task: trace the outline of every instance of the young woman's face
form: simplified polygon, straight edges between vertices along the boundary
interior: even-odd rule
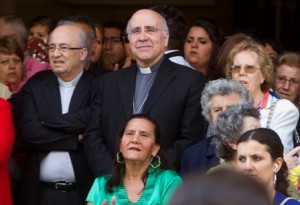
[[[213,47],[213,43],[204,28],[196,26],[195,26],[190,29],[184,44],[184,56],[185,58],[196,70],[203,71],[204,68],[207,69],[211,56]]]
[[[237,165],[240,170],[246,174],[249,175],[257,180],[267,187],[272,187],[274,182],[274,176],[275,172],[278,172],[281,166],[281,163],[272,160],[271,156],[266,145],[262,144],[255,140],[250,140],[248,141],[239,143],[237,147],[237,154],[238,158]]]

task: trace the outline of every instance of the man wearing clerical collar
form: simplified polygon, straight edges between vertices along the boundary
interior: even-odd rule
[[[165,156],[168,163],[177,170],[179,169],[181,154],[185,148],[203,138],[204,126],[204,119],[201,113],[201,106],[200,104],[201,92],[206,82],[203,74],[174,63],[164,56],[164,52],[168,44],[169,34],[168,28],[165,20],[161,15],[154,11],[147,9],[142,9],[134,13],[129,21],[126,30],[129,41],[130,49],[136,60],[137,63],[128,68],[119,70],[97,79],[96,84],[95,96],[92,106],[92,114],[89,125],[84,134],[84,141],[91,145],[86,153],[95,158],[92,162],[95,174],[102,175],[107,168],[111,168],[113,159],[119,150],[117,150],[118,140],[118,133],[125,122],[131,115],[136,113],[149,115],[157,121],[160,126],[162,135],[161,141],[161,145],[165,152]]]
[[[41,71],[28,80],[21,93],[22,110],[21,123],[17,125],[20,130],[20,137],[21,141],[28,152],[25,167],[23,171],[21,182],[21,200],[22,205],[33,205],[70,204],[77,205],[85,203],[85,198],[92,184],[93,176],[86,158],[83,146],[83,132],[86,126],[88,113],[91,96],[91,82],[95,79],[94,75],[84,71],[85,62],[87,57],[88,37],[84,31],[75,25],[69,24],[57,26],[50,35],[48,47],[49,59],[51,70]]]

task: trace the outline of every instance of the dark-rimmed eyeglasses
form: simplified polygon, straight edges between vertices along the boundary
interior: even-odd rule
[[[62,53],[69,52],[71,50],[79,50],[85,48],[83,47],[71,47],[67,45],[57,45],[59,46],[53,45],[48,45],[46,49],[47,49],[48,52],[55,52],[55,51],[57,48],[59,52],[64,52]]]
[[[294,78],[287,79],[286,76],[282,76],[279,75],[275,76],[275,79],[277,83],[285,84],[288,80],[290,86],[299,86],[299,80],[298,80]]]

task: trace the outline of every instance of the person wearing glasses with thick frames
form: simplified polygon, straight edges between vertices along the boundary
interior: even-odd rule
[[[251,40],[244,40],[233,47],[229,53],[228,60],[225,69],[226,76],[227,78],[236,80],[246,87],[254,101],[254,105],[260,110],[261,117],[260,122],[262,127],[267,127],[277,132],[281,139],[285,149],[285,156],[294,148],[293,137],[293,133],[296,127],[299,116],[299,113],[296,107],[290,101],[283,99],[278,100],[279,98],[276,94],[270,91],[273,85],[274,79],[273,62],[262,45],[255,41],[250,39]]]
[[[49,54],[49,61],[51,66],[51,70],[41,71],[28,80],[21,92],[20,99],[22,106],[20,121],[17,125],[20,132],[20,139],[28,153],[21,180],[21,201],[22,205],[35,205],[68,204],[77,205],[84,204],[85,198],[93,181],[94,175],[93,175],[84,152],[83,133],[87,123],[90,101],[92,93],[91,88],[95,76],[84,69],[86,65],[86,60],[88,57],[88,37],[86,32],[74,24],[66,24],[57,26],[50,35],[49,42],[47,47]]]

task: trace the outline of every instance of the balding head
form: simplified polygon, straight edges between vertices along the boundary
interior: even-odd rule
[[[74,79],[83,69],[85,65],[85,60],[87,56],[88,38],[86,33],[76,25],[61,25],[54,29],[50,35],[49,42],[49,59],[51,66],[52,70],[57,76],[65,81],[70,81]]]
[[[137,62],[140,67],[149,67],[156,63],[163,55],[168,43],[169,35],[168,28],[165,19],[161,15],[156,12],[152,10],[146,9],[142,9],[134,13],[128,23],[126,31],[127,31],[131,50],[133,55],[136,57]]]

